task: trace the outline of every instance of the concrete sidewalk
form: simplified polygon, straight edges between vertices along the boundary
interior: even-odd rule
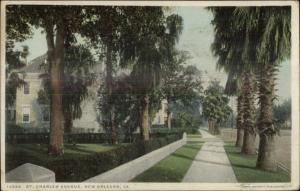
[[[211,182],[222,183],[236,183],[237,181],[229,160],[223,146],[224,146],[224,142],[220,139],[210,134],[204,130],[200,130],[201,134],[202,134],[202,138],[209,140],[204,143],[201,149],[198,153],[183,180],[183,182],[198,182],[207,183]]]

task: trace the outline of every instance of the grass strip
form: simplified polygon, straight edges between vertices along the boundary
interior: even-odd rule
[[[64,147],[64,156],[73,155],[73,154],[82,155],[92,154],[100,152],[103,152],[118,148],[120,145],[97,144],[78,144],[74,145],[70,144],[65,144]],[[18,150],[34,153],[42,158],[50,158],[52,157],[47,154],[48,146],[49,145],[43,144],[17,144],[13,145],[9,144],[6,144],[6,146],[7,152],[11,152],[20,151]],[[56,158],[58,157],[54,157],[52,158]]]
[[[277,172],[272,172],[261,170],[256,168],[256,165],[257,155],[247,155],[240,153],[240,148],[234,146],[234,142],[230,144],[226,144],[225,147],[226,152],[232,166],[238,182],[243,182],[247,183],[252,182],[250,183],[259,182],[290,182],[290,174],[287,173],[281,169],[278,169]]]
[[[187,138],[201,138],[203,136],[200,134],[187,134]]]
[[[180,148],[169,156],[162,160],[158,163],[146,171],[134,178],[131,182],[181,182],[191,165],[194,159],[201,147],[201,144],[187,144]]]

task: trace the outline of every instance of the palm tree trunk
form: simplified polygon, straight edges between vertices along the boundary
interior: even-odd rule
[[[62,25],[57,25],[56,34],[56,42],[54,47],[53,29],[53,25],[46,29],[47,34],[46,38],[48,47],[48,57],[50,69],[50,76],[51,98],[51,112],[50,125],[49,144],[48,153],[52,155],[59,155],[63,154],[63,130],[62,126],[63,122],[62,101],[62,84],[61,86],[63,73],[64,45],[64,36],[65,38],[64,30]]]
[[[142,119],[141,130],[143,138],[143,140],[149,140],[149,104],[150,102],[148,94],[146,94],[143,98],[142,103],[143,101],[142,106],[142,116],[141,114]]]
[[[261,73],[259,81],[259,92],[260,110],[260,114],[258,122],[258,127],[260,139],[259,146],[258,156],[256,166],[261,169],[273,171],[277,170],[275,151],[275,141],[276,131],[274,127],[273,116],[273,102],[275,95],[275,74],[276,68],[271,65],[264,68]]]
[[[243,112],[242,108],[243,102],[243,96],[241,95],[239,95],[237,99],[237,135],[236,142],[235,146],[238,147],[242,147],[243,143],[244,130],[243,127]]]
[[[65,133],[71,133],[71,131],[73,127],[73,120],[71,114],[72,113],[69,113],[64,115],[65,119],[64,128]]]
[[[171,129],[171,113],[169,110],[167,113],[167,119],[168,129]]]
[[[106,56],[106,83],[108,92],[108,96],[109,104],[108,103],[109,111],[109,128],[111,131],[111,143],[113,144],[117,144],[117,133],[116,131],[114,107],[112,98],[113,84],[112,69],[113,71],[112,60],[112,52],[113,54],[112,45],[112,37],[110,36],[108,36]]]
[[[208,127],[209,125],[208,129],[209,133],[213,134],[213,123],[212,119],[208,119]]]
[[[167,109],[166,107],[167,113],[167,123],[168,129],[171,129],[171,116],[170,105],[170,101],[171,100],[167,99]]]
[[[243,94],[244,98],[243,111],[243,116],[244,132],[243,143],[241,152],[245,154],[255,154],[256,151],[255,146],[255,139],[256,135],[255,128],[255,117],[254,113],[255,111],[255,107],[254,88],[254,78],[252,73],[250,72],[246,72],[244,73],[243,86]]]

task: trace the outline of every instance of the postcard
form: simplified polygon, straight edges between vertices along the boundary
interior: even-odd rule
[[[299,190],[299,2],[295,1],[16,1],[3,0],[1,7],[1,189],[6,191],[57,190]]]

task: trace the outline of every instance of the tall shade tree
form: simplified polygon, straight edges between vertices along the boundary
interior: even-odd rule
[[[219,69],[224,69],[228,74],[227,93],[237,95],[237,109],[238,113],[237,120],[237,135],[236,146],[242,146],[242,152],[249,154],[255,153],[254,143],[256,135],[255,129],[254,100],[254,92],[253,74],[255,70],[253,56],[253,43],[249,42],[249,35],[247,30],[244,26],[237,22],[234,13],[236,9],[235,7],[228,7],[226,8],[208,8],[213,11],[214,17],[212,23],[214,26],[215,34],[215,38],[211,48],[215,56],[218,56],[217,67]],[[247,56],[251,54],[252,57]]]
[[[106,103],[101,105],[103,110],[102,115],[105,120],[104,124],[105,128],[111,133],[111,143],[116,145],[117,141],[117,132],[116,113],[114,101],[112,96],[114,83],[113,74],[118,63],[118,58],[120,50],[120,46],[122,38],[124,38],[124,30],[126,23],[124,12],[125,7],[113,6],[103,6],[99,7],[88,7],[88,14],[91,19],[87,20],[84,24],[82,28],[82,34],[90,39],[93,46],[98,52],[99,58],[104,60],[106,67],[105,76],[105,92],[101,92],[106,95]]]
[[[225,96],[224,91],[224,87],[220,86],[218,81],[211,81],[209,86],[208,86],[204,92],[204,95],[202,103],[203,107],[203,114],[206,118],[208,121],[209,128],[209,132],[213,134],[219,134],[220,132],[219,128],[220,124],[226,120],[229,116],[231,112],[231,108],[228,105],[229,100],[227,96]]]
[[[194,66],[183,66],[182,61],[185,62],[185,57],[178,59],[179,65],[173,68],[175,71],[170,70],[165,73],[163,80],[163,84],[161,89],[163,96],[167,101],[167,118],[166,123],[169,129],[171,128],[171,120],[172,104],[179,101],[185,105],[191,104],[194,101],[200,99],[200,94],[202,90],[201,72]]]
[[[92,19],[86,22],[83,33],[90,38],[96,48],[98,48],[105,61],[106,67],[106,103],[100,101],[101,108],[106,111],[106,124],[107,128],[111,133],[112,139],[112,143],[116,143],[116,139],[117,135],[116,131],[117,127],[115,105],[113,97],[113,83],[114,85],[113,73],[116,66],[131,68],[131,78],[135,83],[135,94],[140,101],[141,110],[144,120],[140,120],[143,128],[141,129],[144,139],[149,139],[148,125],[149,119],[150,96],[154,87],[160,83],[160,77],[164,66],[171,57],[174,49],[175,42],[178,41],[179,35],[182,29],[182,18],[177,15],[171,15],[167,18],[164,17],[163,7],[129,7],[107,6],[100,8],[92,8],[89,12]],[[100,98],[104,99],[102,88]],[[168,65],[172,62],[169,60]]]
[[[51,99],[50,98],[51,103],[50,110],[51,110],[50,125],[49,146],[48,153],[52,155],[59,155],[63,154],[63,130],[62,126],[63,122],[62,107],[62,87],[61,83],[63,79],[64,64],[63,61],[65,49],[74,38],[74,34],[81,26],[85,13],[81,6],[66,6],[22,5],[8,5],[6,11],[7,17],[12,18],[16,15],[20,15],[21,19],[16,21],[19,24],[14,27],[14,34],[30,33],[33,26],[42,28],[46,34],[47,47],[48,51],[47,54],[48,56],[47,61],[49,64]]]
[[[151,98],[150,94],[161,85],[163,72],[172,66],[172,62],[170,60],[173,54],[175,44],[179,37],[180,32],[182,29],[182,18],[177,15],[172,15],[167,18],[164,17],[164,12],[162,7],[129,7],[125,11],[125,15],[128,15],[129,27],[126,29],[127,33],[127,38],[124,38],[122,45],[122,50],[120,56],[120,64],[131,65],[132,69],[131,76],[133,80],[135,89],[134,93],[139,101],[140,109],[140,121],[141,133],[144,140],[149,140],[149,110],[151,106]]]

